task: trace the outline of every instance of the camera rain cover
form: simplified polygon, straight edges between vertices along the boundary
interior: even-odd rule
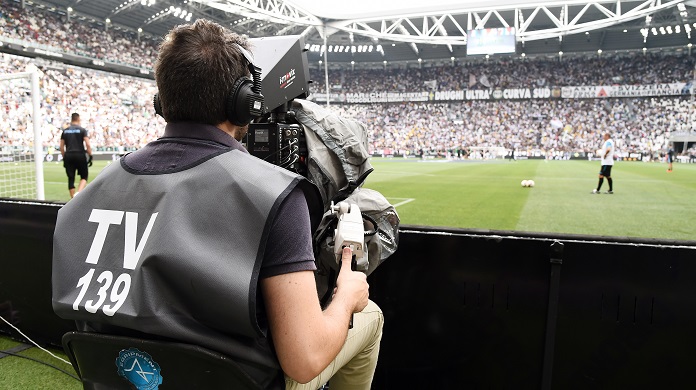
[[[396,251],[398,244],[398,230],[400,221],[396,210],[381,193],[370,189],[360,188],[373,169],[369,161],[367,129],[363,123],[342,117],[312,102],[295,99],[292,108],[295,113],[297,121],[305,128],[308,154],[307,163],[307,178],[318,187],[324,204],[325,213],[319,227],[314,235],[315,255],[317,262],[317,287],[324,305],[333,289],[331,284],[338,269],[333,244],[333,231],[337,224],[337,217],[331,210],[331,204],[343,201],[358,205],[362,213],[365,232],[365,245],[368,251],[369,268],[365,271],[368,275],[387,258]]]

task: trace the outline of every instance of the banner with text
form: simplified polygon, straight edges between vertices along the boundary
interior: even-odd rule
[[[612,98],[635,97],[652,97],[682,95],[690,94],[693,87],[691,83],[671,83],[669,84],[634,85],[596,86],[568,87],[561,87],[562,93],[561,94],[563,98]]]
[[[521,88],[499,89],[433,91],[407,92],[340,93],[330,93],[330,102],[355,104],[362,103],[432,102],[490,100],[517,100],[540,99],[579,99],[671,96],[691,94],[692,83],[671,83],[669,84],[636,85],[592,86],[583,86],[540,88]],[[316,93],[311,95],[310,99],[319,102],[326,102],[326,93]]]

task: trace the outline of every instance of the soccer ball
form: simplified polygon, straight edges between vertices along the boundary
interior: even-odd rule
[[[521,182],[521,186],[524,187],[528,187],[528,180],[522,180]]]
[[[528,187],[534,187],[535,185],[535,184],[534,180],[528,180]]]
[[[604,154],[604,150],[602,149],[598,149],[596,152],[596,156],[600,157],[601,159]]]

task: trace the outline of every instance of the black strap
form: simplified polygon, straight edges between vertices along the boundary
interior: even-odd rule
[[[550,275],[549,302],[547,312],[547,317],[545,341],[541,390],[552,389],[552,379],[555,345],[555,340],[557,328],[557,323],[560,289],[560,273],[563,260],[563,254],[564,244],[558,241],[554,241],[550,248],[551,252],[550,259],[551,268]]]
[[[32,345],[24,344],[20,343],[20,344],[16,346],[6,350],[0,350],[0,359],[1,359],[8,356],[13,356],[18,353],[33,347]]]

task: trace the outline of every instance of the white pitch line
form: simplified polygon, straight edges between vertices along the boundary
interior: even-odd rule
[[[400,206],[411,202],[417,200],[414,198],[409,198],[403,201],[393,205],[395,208]],[[392,199],[396,199],[398,198],[394,198]]]

